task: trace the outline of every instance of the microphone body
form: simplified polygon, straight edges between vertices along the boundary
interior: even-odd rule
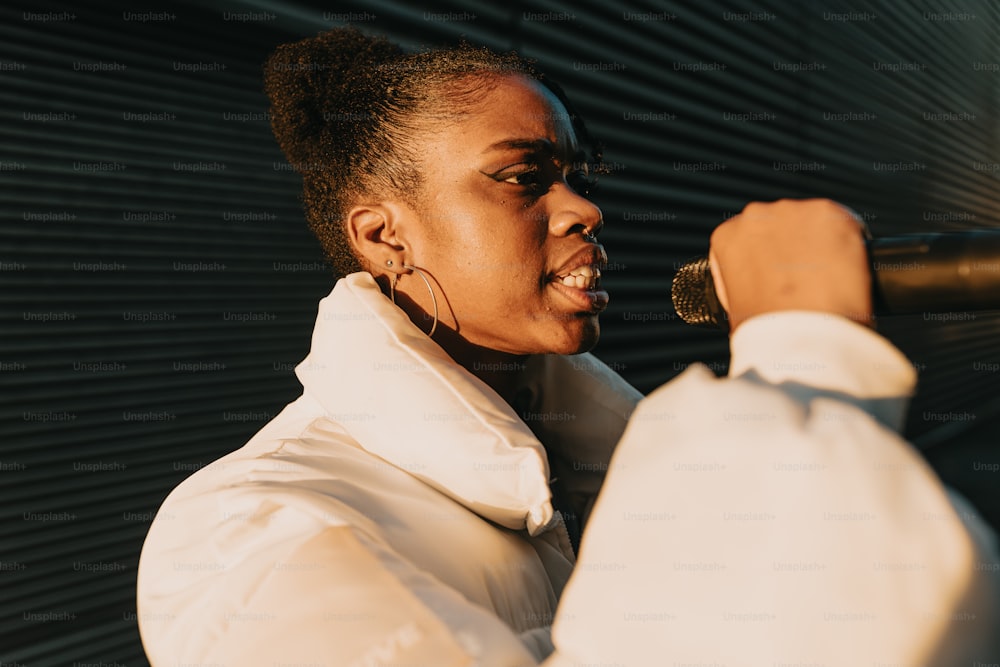
[[[875,315],[888,315],[1000,309],[1000,230],[977,230],[962,232],[913,234],[866,240],[872,273],[873,302]],[[672,281],[672,300],[678,315],[688,324],[728,330],[728,317],[716,295],[707,257],[702,257],[682,265]]]

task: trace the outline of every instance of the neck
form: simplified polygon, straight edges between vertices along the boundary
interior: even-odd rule
[[[434,339],[454,360],[493,389],[506,402],[513,407],[514,401],[520,382],[526,355],[518,355],[501,352],[470,343],[448,328],[439,326]]]
[[[493,389],[506,402],[513,407],[526,355],[509,354],[470,343],[454,330],[440,322],[432,339],[454,360]],[[401,290],[397,290],[395,302],[409,317],[416,325],[426,332],[428,327],[426,323],[431,321],[431,316]],[[389,296],[389,276],[378,276],[377,280],[384,295]]]

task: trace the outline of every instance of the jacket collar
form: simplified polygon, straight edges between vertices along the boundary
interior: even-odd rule
[[[306,392],[319,402],[330,419],[340,424],[364,449],[407,471],[486,518],[510,529],[527,529],[532,535],[544,531],[553,518],[545,448],[506,402],[487,385],[451,359],[445,351],[416,326],[381,291],[371,275],[362,271],[341,279],[320,305],[310,353],[295,370]]]

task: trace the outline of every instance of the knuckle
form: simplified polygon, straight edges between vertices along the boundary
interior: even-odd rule
[[[709,243],[711,248],[716,248],[725,247],[726,244],[732,233],[732,223],[728,221],[721,224],[714,229],[710,236]]]
[[[725,222],[715,228],[712,232],[709,240],[711,245],[714,245],[721,241],[725,235],[724,227],[729,223]]]

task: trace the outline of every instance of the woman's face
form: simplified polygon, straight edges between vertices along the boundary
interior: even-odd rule
[[[589,350],[599,338],[598,314],[606,308],[609,297],[596,280],[607,260],[603,248],[582,233],[587,229],[595,233],[602,223],[600,209],[573,189],[585,186],[585,168],[567,112],[559,101],[542,86],[526,78],[510,76],[490,92],[471,113],[428,133],[421,147],[425,185],[418,210],[419,225],[408,231],[408,261],[426,272],[436,287],[440,309],[440,326],[451,328],[467,343],[513,354],[555,353],[570,354]],[[398,285],[427,312],[432,312],[429,296],[417,275],[403,277]]]

